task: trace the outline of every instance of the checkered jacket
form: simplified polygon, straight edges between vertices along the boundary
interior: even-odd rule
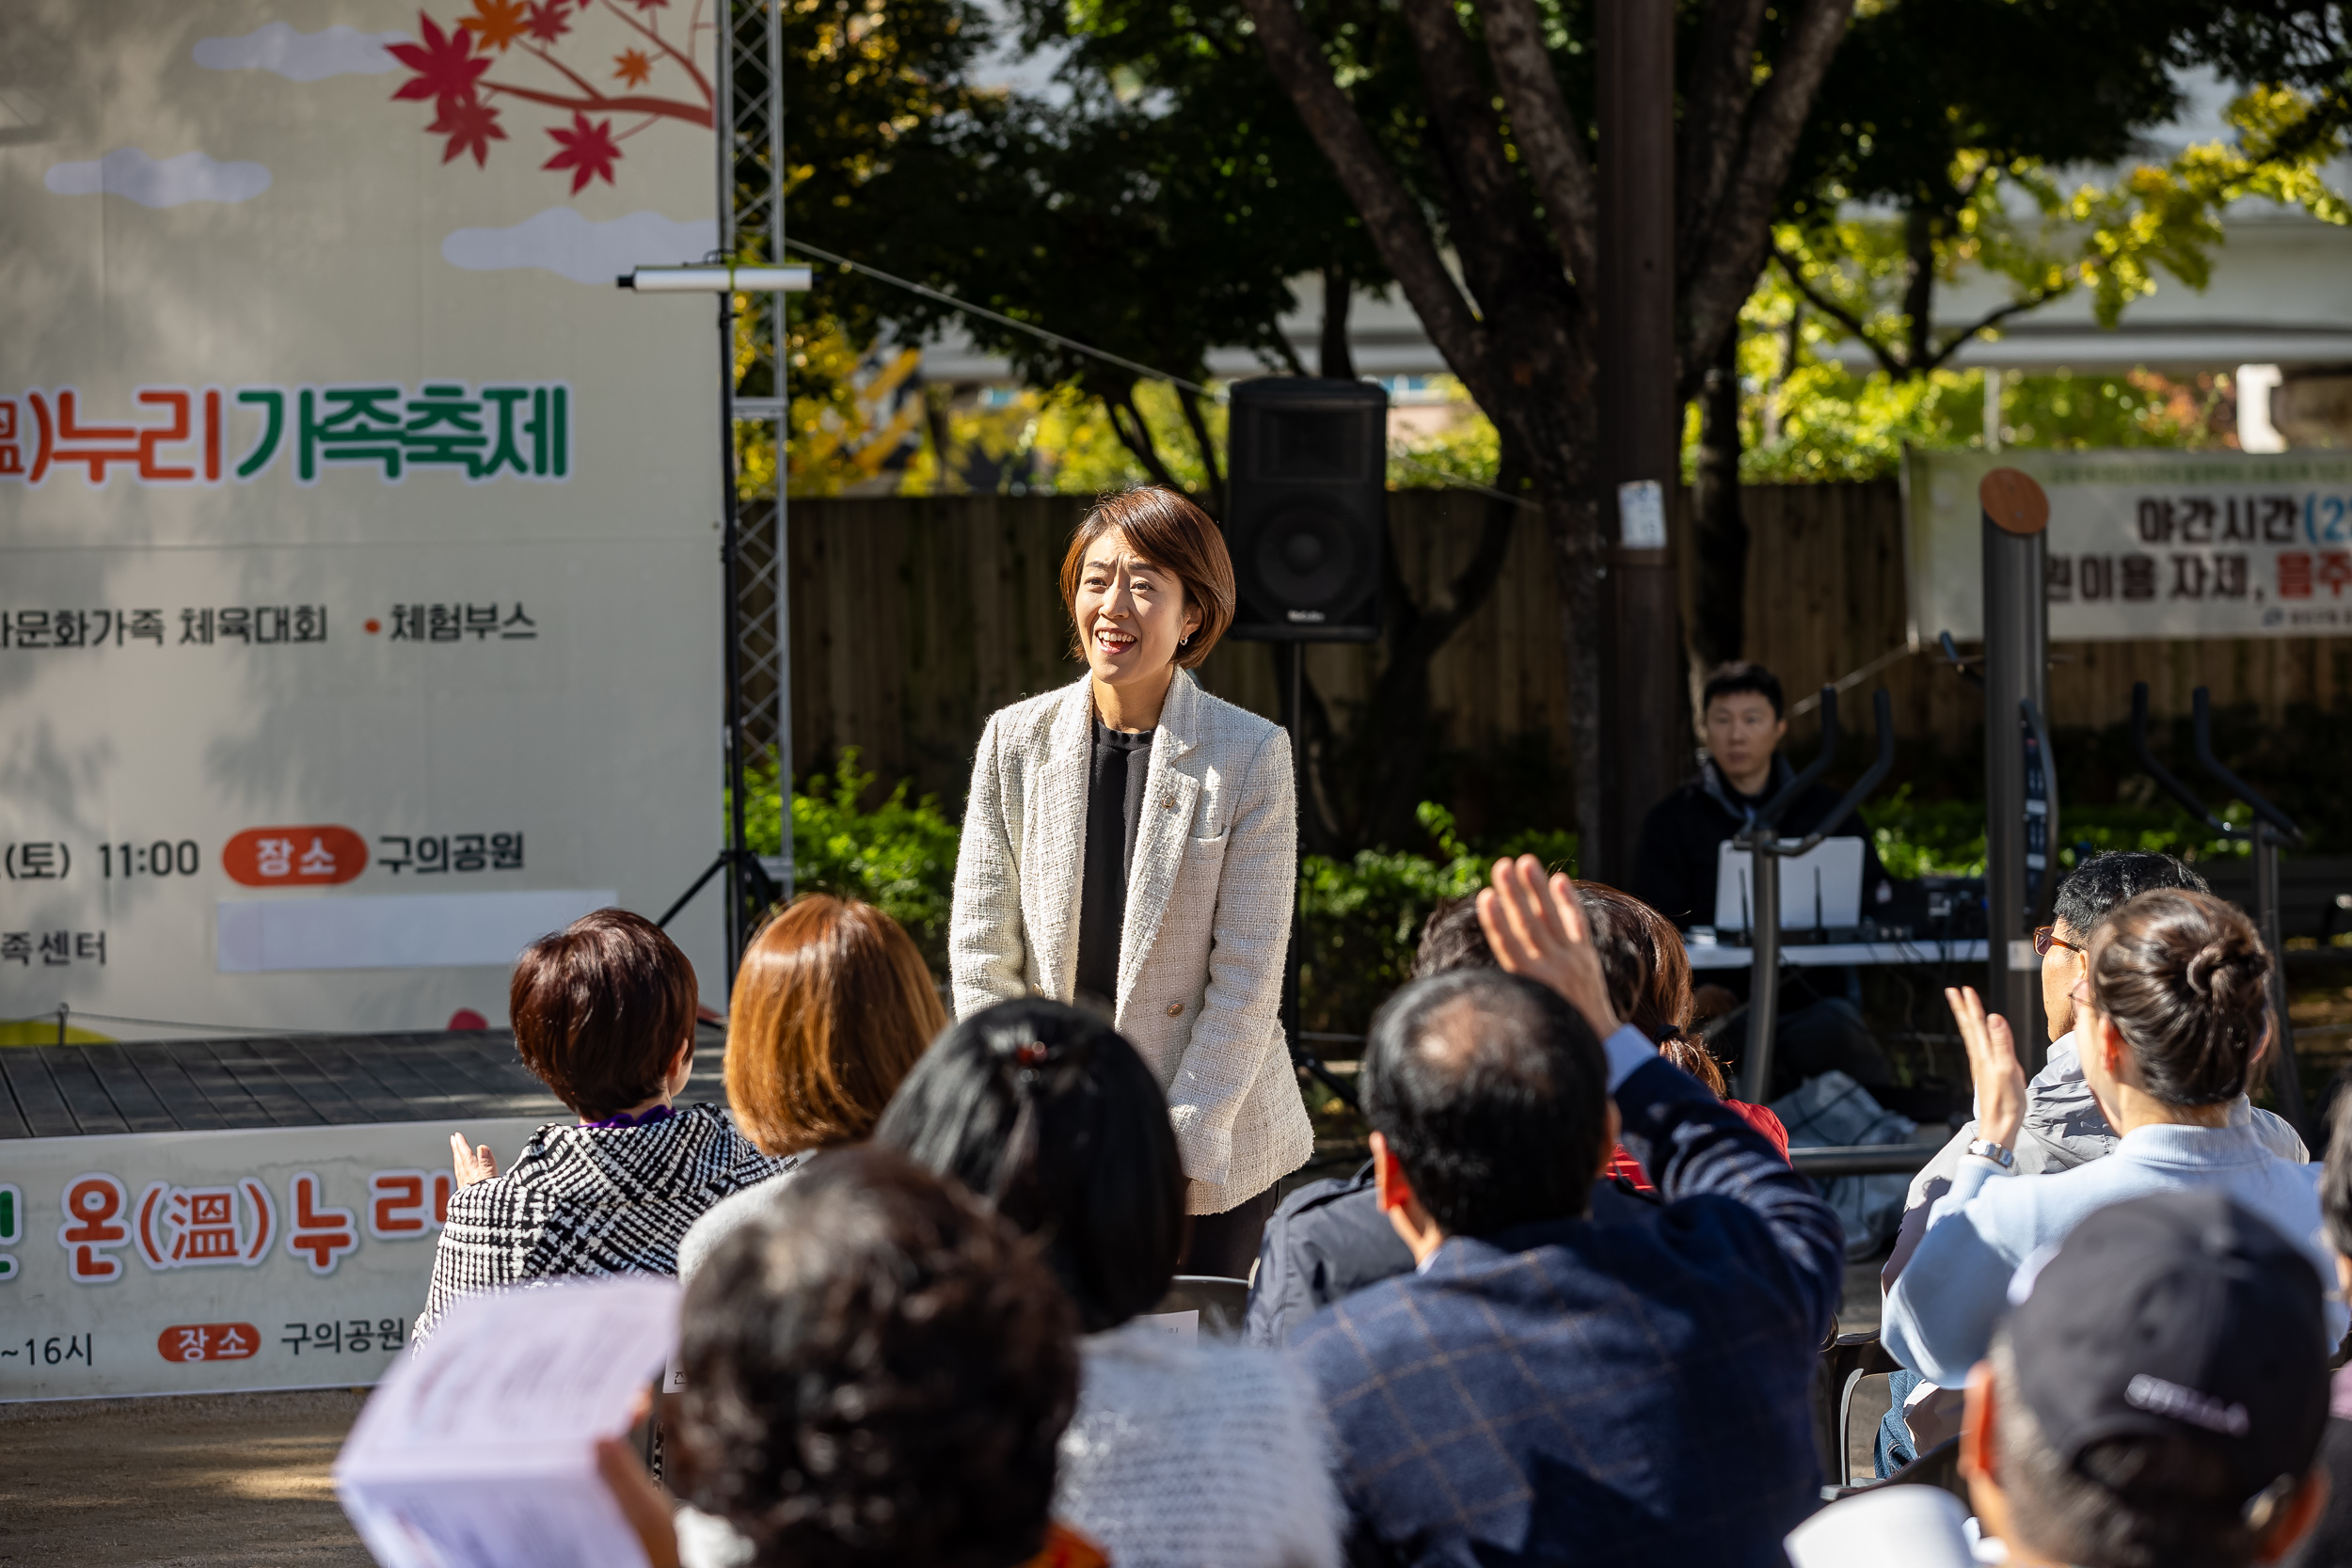
[[[1628,1146],[1662,1190],[1666,1205],[1628,1224],[1572,1219],[1443,1243],[1425,1271],[1388,1279],[1326,1307],[1293,1340],[1333,1420],[1354,1561],[1490,1568],[1508,1562],[1741,1568],[1782,1564],[1781,1537],[1814,1508],[1820,1474],[1808,1418],[1809,1380],[1842,1285],[1843,1236],[1836,1215],[1751,1127],[1677,1069],[1654,1060],[1633,1069],[1616,1089]]]
[[[678,1242],[711,1205],[784,1169],[787,1162],[764,1155],[736,1130],[720,1107],[700,1104],[647,1126],[616,1130],[551,1125],[541,1127],[509,1170],[453,1196],[436,1254],[427,1300],[415,1332],[426,1336],[453,1301],[466,1293],[549,1277],[636,1274],[675,1275]]]

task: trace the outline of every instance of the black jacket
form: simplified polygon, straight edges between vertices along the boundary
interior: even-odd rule
[[[1751,800],[1730,789],[1710,759],[1701,761],[1699,773],[1653,808],[1645,819],[1639,841],[1630,893],[1668,917],[1680,928],[1714,924],[1719,846],[1750,822],[1755,812],[1794,775],[1786,758],[1776,754],[1764,799]],[[1843,792],[1817,783],[1797,800],[1779,823],[1783,839],[1809,835],[1839,802]],[[1831,836],[1858,836],[1863,840],[1865,858],[1863,907],[1867,913],[1880,899],[1886,880],[1868,830],[1856,812],[1836,826]]]

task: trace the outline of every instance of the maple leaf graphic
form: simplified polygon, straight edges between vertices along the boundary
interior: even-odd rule
[[[459,21],[458,26],[478,36],[485,51],[494,48],[502,53],[527,30],[528,20],[523,0],[476,0],[475,13]]]
[[[611,134],[611,119],[590,122],[584,114],[575,110],[572,128],[548,127],[546,132],[563,149],[541,166],[546,170],[573,169],[572,194],[577,194],[595,178],[601,178],[609,184],[614,183],[612,169],[623,154]]]
[[[652,61],[643,51],[632,48],[613,57],[617,68],[613,74],[626,85],[631,87],[640,86],[649,78],[652,71]]]
[[[506,139],[506,134],[498,122],[498,110],[474,96],[441,103],[438,116],[428,128],[428,134],[446,135],[449,138],[443,162],[452,162],[463,152],[471,151],[478,166],[485,166],[489,139]]]
[[[533,40],[545,44],[556,43],[569,30],[571,24],[565,15],[564,0],[536,0],[530,8],[527,30]]]
[[[476,81],[491,67],[488,57],[473,55],[473,36],[461,26],[445,35],[428,15],[420,12],[422,44],[403,43],[389,45],[387,52],[416,73],[392,95],[394,100],[433,100],[444,112],[451,102],[474,98]]]

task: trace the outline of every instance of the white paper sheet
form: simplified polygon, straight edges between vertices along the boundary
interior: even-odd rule
[[[379,1563],[393,1568],[644,1568],[644,1551],[596,1468],[594,1444],[625,1429],[637,1396],[663,1368],[675,1344],[678,1290],[674,1280],[634,1277],[548,1286],[478,1297],[454,1307],[421,1350],[388,1375],[355,1425],[335,1467],[338,1497]]]

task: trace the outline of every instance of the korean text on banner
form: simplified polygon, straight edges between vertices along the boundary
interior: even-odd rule
[[[1982,636],[1982,574],[1978,484],[1994,467],[2016,467],[2039,480],[2050,501],[2045,578],[2052,641],[2083,641],[2335,635],[2352,632],[2352,452],[2283,453],[2011,451],[1910,453],[1905,469],[1911,639],[1915,646],[1931,645],[1943,631],[1965,641]]]
[[[424,1303],[437,1241],[454,1185],[448,1158],[451,1133],[462,1131],[509,1166],[540,1123],[515,1119],[40,1138],[0,1144],[0,1402],[373,1384],[397,1358]]]

